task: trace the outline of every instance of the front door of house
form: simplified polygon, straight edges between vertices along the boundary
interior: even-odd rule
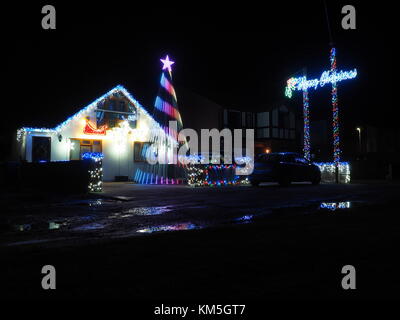
[[[33,136],[32,139],[32,162],[46,161],[50,161],[51,159],[51,138],[49,137],[41,137]]]

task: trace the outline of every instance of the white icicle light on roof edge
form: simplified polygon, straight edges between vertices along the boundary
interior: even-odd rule
[[[24,127],[17,130],[17,141],[21,141],[23,135],[30,132],[51,133],[56,133],[62,131],[65,127],[68,124],[72,121],[78,119],[87,114],[98,105],[97,104],[107,98],[111,95],[115,93],[120,92],[124,94],[130,101],[133,104],[138,108],[140,108],[142,112],[152,120],[154,121],[156,128],[154,128],[165,132],[162,128],[147,111],[122,85],[118,85],[105,94],[100,97],[60,124],[54,128],[42,128]],[[168,135],[171,140],[176,144],[176,141]]]

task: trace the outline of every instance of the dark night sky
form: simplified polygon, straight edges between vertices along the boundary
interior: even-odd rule
[[[148,9],[113,1],[103,5],[82,5],[52,2],[57,11],[57,30],[41,30],[41,7],[45,4],[21,5],[3,9],[2,33],[3,63],[3,95],[7,101],[2,107],[10,112],[2,130],[6,133],[23,125],[42,126],[53,126],[118,84],[123,84],[144,105],[151,108],[157,91],[160,73],[159,59],[167,53],[175,60],[174,79],[176,86],[190,89],[215,101],[223,106],[247,110],[261,109],[268,104],[282,98],[285,81],[292,73],[304,67],[308,68],[309,78],[318,76],[329,67],[329,42],[323,1],[309,1],[296,5],[283,1],[282,5],[252,6],[247,7],[209,4],[205,2],[195,2],[179,7],[172,7],[166,2],[158,4],[152,2]],[[379,11],[374,4],[351,2],[357,9],[357,30],[341,30],[341,7],[349,2],[327,0],[328,9],[337,51],[339,69],[358,68],[358,80],[351,80],[339,87],[339,99],[344,115],[380,126],[394,125],[391,75],[389,71],[393,68],[393,60],[391,31],[395,21],[390,18],[394,10],[384,6]],[[311,103],[316,114],[325,108],[329,111],[329,89],[313,93]],[[2,142],[8,138],[2,134]]]

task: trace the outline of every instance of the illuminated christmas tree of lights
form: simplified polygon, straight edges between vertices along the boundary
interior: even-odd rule
[[[154,104],[153,115],[154,120],[158,122],[162,129],[152,130],[148,147],[142,149],[142,155],[145,159],[150,153],[154,153],[158,158],[161,163],[151,164],[147,164],[144,169],[137,172],[135,180],[140,183],[155,184],[176,184],[182,182],[177,171],[177,163],[176,154],[173,150],[173,144],[176,143],[175,147],[179,146],[178,139],[178,133],[183,127],[182,119],[178,107],[176,93],[172,81],[172,66],[175,62],[171,60],[167,54],[166,59],[159,59],[163,63],[159,90]],[[176,127],[170,127],[170,121],[176,121]]]

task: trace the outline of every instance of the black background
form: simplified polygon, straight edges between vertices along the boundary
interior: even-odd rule
[[[270,103],[284,99],[283,90],[287,78],[307,66],[309,78],[318,78],[322,71],[329,69],[329,37],[323,1],[291,2],[270,2],[261,5],[224,3],[198,2],[176,5],[171,2],[142,4],[137,2],[121,3],[116,1],[103,3],[75,2],[2,5],[2,14],[3,108],[6,113],[1,130],[2,158],[7,154],[11,134],[21,126],[50,127],[54,126],[118,84],[122,84],[146,107],[151,110],[157,92],[161,66],[159,59],[167,54],[176,62],[173,69],[175,86],[192,90],[226,107],[244,110],[260,110]],[[338,92],[342,118],[351,118],[377,126],[396,126],[393,77],[395,64],[393,28],[395,24],[394,7],[383,3],[378,6],[369,2],[327,1],[328,13],[337,54],[338,69],[358,68],[358,78],[340,85]],[[330,89],[322,89],[312,93],[311,108],[315,118],[327,117],[330,113]],[[41,9],[44,4],[54,4],[57,12],[57,30],[43,30],[41,26]],[[357,30],[343,30],[341,26],[341,7],[346,4],[354,4],[357,15]]]

